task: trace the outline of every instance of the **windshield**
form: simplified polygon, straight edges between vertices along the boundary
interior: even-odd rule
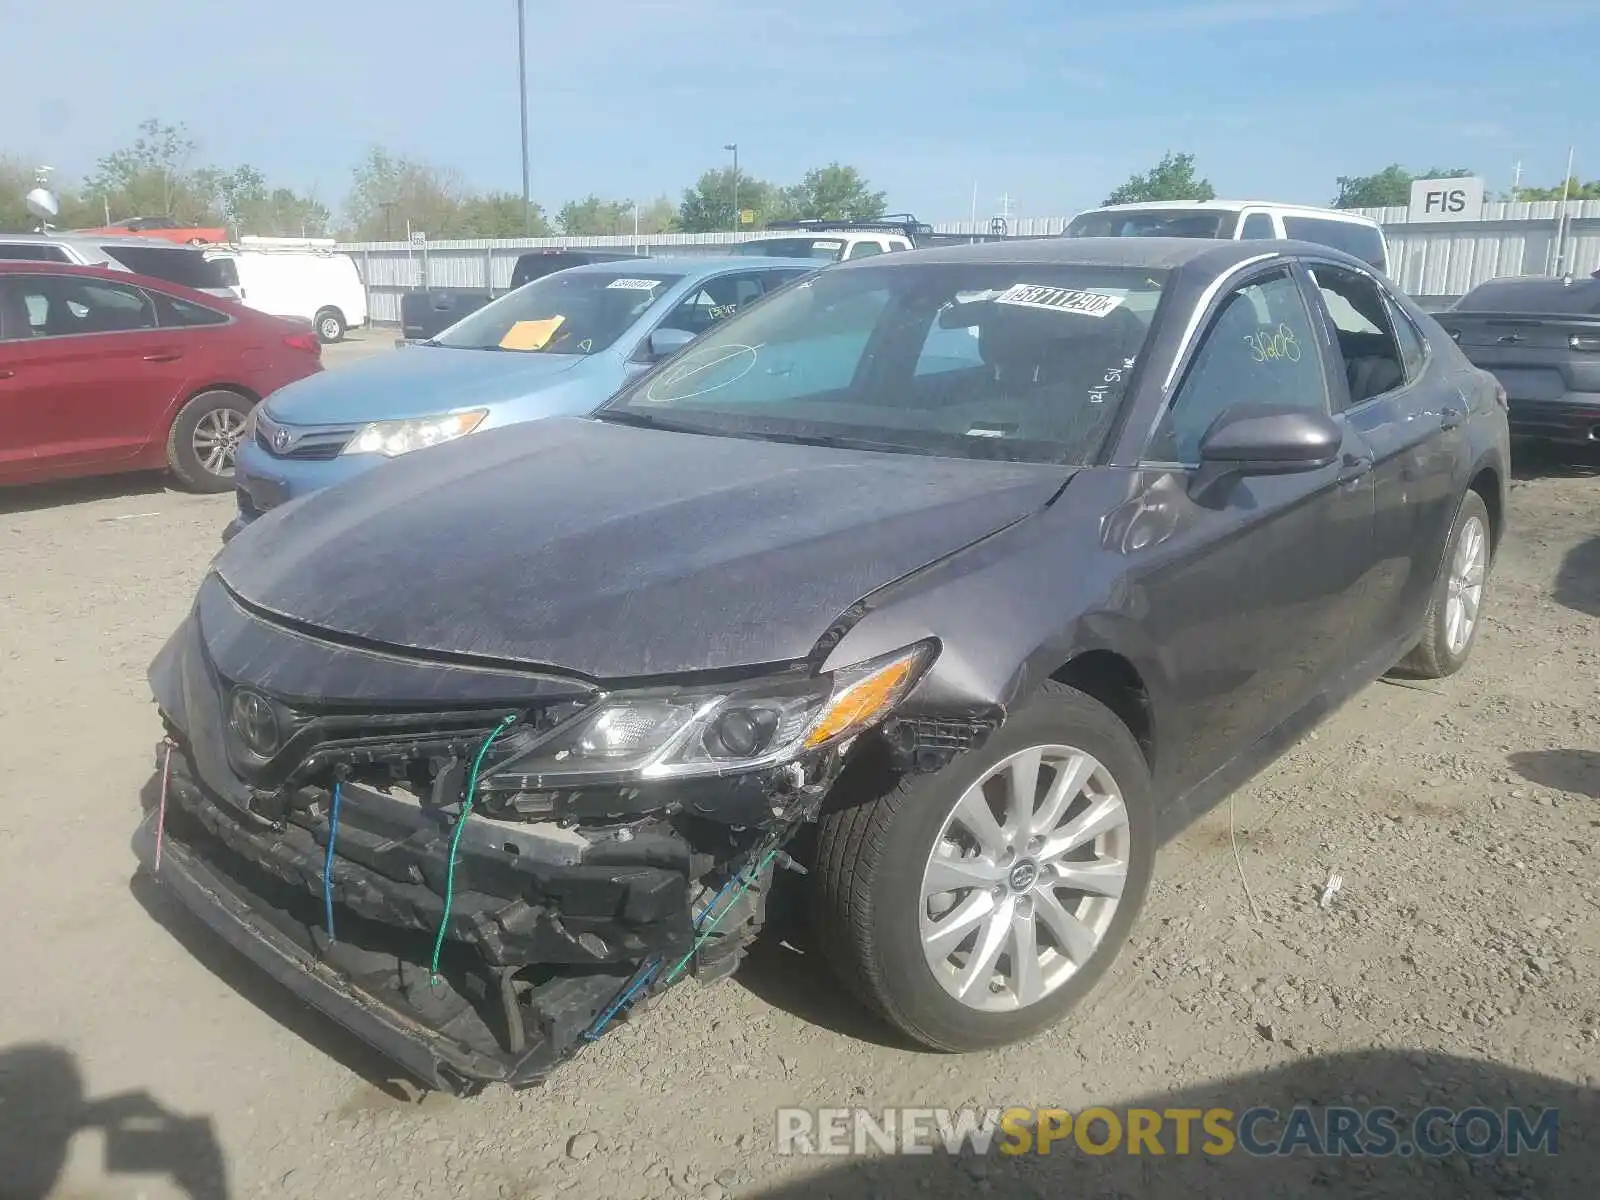
[[[1151,209],[1147,210],[1119,210],[1082,213],[1069,223],[1065,235],[1069,237],[1171,237],[1217,239],[1232,238],[1237,216],[1234,212],[1219,210],[1195,210]]]
[[[1114,421],[1147,338],[1166,273],[1116,268],[1005,263],[908,264],[902,258],[894,265],[824,271],[714,328],[669,362],[617,395],[596,416],[678,430],[960,457],[1075,464],[1091,461]]]
[[[798,237],[765,239],[741,243],[735,248],[740,255],[810,259],[831,262],[840,259],[846,242],[840,237],[806,237]]]
[[[641,267],[603,271],[576,269],[545,276],[480,308],[439,334],[430,344],[454,348],[587,355],[606,350],[684,276]]]

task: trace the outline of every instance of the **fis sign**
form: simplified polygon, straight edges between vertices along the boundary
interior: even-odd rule
[[[1484,181],[1480,177],[1414,180],[1411,186],[1407,220],[1412,223],[1480,220],[1484,201]]]

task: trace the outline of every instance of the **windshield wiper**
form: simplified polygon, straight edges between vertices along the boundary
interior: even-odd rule
[[[828,448],[915,454],[929,456],[937,456],[939,452],[925,447],[908,444],[878,441],[837,435],[764,432],[747,432],[739,435],[763,440]]]
[[[625,409],[601,409],[589,414],[594,419],[636,427],[710,436],[729,436],[722,431],[664,420],[657,415]]]

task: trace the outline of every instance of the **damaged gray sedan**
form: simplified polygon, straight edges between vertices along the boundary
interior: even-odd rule
[[[1390,668],[1446,676],[1468,660],[1501,532],[1508,457],[1504,398],[1423,312],[1357,259],[1302,243],[1071,239],[928,250],[845,264],[767,297],[637,380],[590,418],[556,419],[462,438],[274,510],[225,547],[149,675],[166,731],[136,853],[180,900],[284,985],[430,1084],[455,1089],[533,1082],[662,988],[728,975],[761,927],[775,871],[798,867],[814,898],[819,945],[857,997],[913,1040],[942,1051],[1004,1045],[1050,1026],[1087,993],[1118,952],[1144,899],[1159,843],[1274,757],[1352,692]]]

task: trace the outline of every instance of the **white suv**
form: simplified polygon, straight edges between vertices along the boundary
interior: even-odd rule
[[[239,289],[230,285],[219,267],[197,247],[180,245],[148,237],[120,237],[68,232],[39,234],[0,234],[0,259],[64,263],[132,272],[195,289],[224,299],[240,300]]]
[[[1064,236],[1164,236],[1234,240],[1257,239],[1292,239],[1330,246],[1359,258],[1387,275],[1389,271],[1388,247],[1381,227],[1372,219],[1341,210],[1257,201],[1171,201],[1106,206],[1079,213],[1068,225]]]

